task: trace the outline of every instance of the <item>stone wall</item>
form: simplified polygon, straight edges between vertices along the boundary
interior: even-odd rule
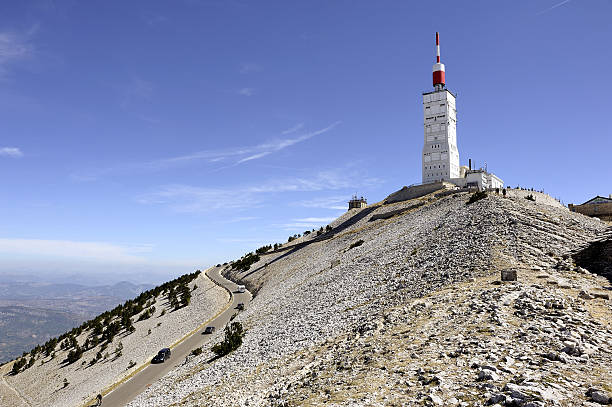
[[[576,264],[577,265],[585,268],[591,272],[604,276],[612,283],[612,228],[603,236],[599,240],[591,242],[587,247],[574,254],[572,256]]]
[[[451,188],[455,188],[455,186],[449,183],[443,182],[437,182],[433,183],[430,183],[405,187],[389,195],[383,202],[387,204],[404,201],[417,198],[431,193],[437,191],[444,189]]]

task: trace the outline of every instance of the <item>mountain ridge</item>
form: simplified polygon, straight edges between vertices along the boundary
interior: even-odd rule
[[[609,299],[594,297],[590,293],[605,296],[609,282],[574,265],[570,254],[585,247],[609,230],[605,223],[557,207],[521,198],[493,194],[468,206],[469,193],[458,193],[445,196],[428,195],[417,199],[347,212],[331,224],[330,238],[303,237],[279,251],[266,254],[246,272],[225,267],[223,274],[258,291],[248,310],[236,317],[246,328],[243,346],[226,357],[209,364],[210,352],[169,374],[130,403],[130,407],[182,405],[280,405],[486,405],[494,395],[506,405],[571,405],[588,401],[587,390],[612,379],[607,372],[591,378],[590,371],[604,368],[612,359],[611,351],[600,345],[612,336],[611,327],[604,325],[599,332],[574,344],[587,350],[588,340],[600,344],[587,362],[580,361],[583,353],[566,358],[567,365],[576,370],[576,386],[562,383],[554,398],[543,399],[533,388],[546,394],[551,388],[544,380],[531,385],[520,374],[531,375],[532,367],[547,363],[545,355],[562,360],[568,330],[536,324],[538,340],[525,342],[525,349],[519,348],[520,341],[503,344],[516,356],[529,358],[509,367],[515,370],[516,378],[500,369],[507,369],[489,337],[498,330],[511,338],[529,328],[529,321],[512,315],[530,308],[545,310],[537,316],[547,323],[546,305],[533,296],[531,284],[540,285],[552,304],[562,299],[571,306],[561,315],[571,321],[586,317],[590,325],[602,320],[580,311],[595,303],[597,312],[612,319]],[[463,363],[469,381],[464,384],[442,379],[446,370],[430,371],[435,353],[422,357],[413,350],[400,360],[393,360],[392,348],[376,348],[373,354],[358,354],[369,332],[377,332],[381,320],[383,329],[392,330],[403,318],[391,317],[393,308],[407,313],[422,300],[446,291],[452,286],[471,299],[496,295],[500,287],[514,292],[498,321],[506,325],[499,328],[487,309],[499,307],[495,301],[476,302],[475,308],[461,311],[468,318],[463,321],[466,355],[478,352],[470,343],[480,343],[489,359],[477,360],[474,369],[467,356],[456,360],[448,355],[441,359],[447,363]],[[382,377],[374,389],[367,380],[346,382],[351,391],[335,381],[338,372],[365,377]],[[519,283],[498,286],[500,271],[509,268],[518,270]],[[437,301],[448,310],[466,305],[457,298],[443,296]],[[431,336],[431,343],[447,354],[446,345],[453,338]],[[477,379],[488,361],[498,379]],[[441,323],[454,315],[430,314],[429,324]],[[330,352],[343,336],[352,339],[338,352]],[[412,368],[396,375],[395,371],[410,360]],[[402,374],[409,383],[409,387],[396,388]],[[418,336],[417,327],[407,327],[407,335]],[[547,274],[544,285],[537,283],[539,274]],[[333,230],[344,224],[349,226],[336,234]],[[395,361],[383,365],[363,361]],[[544,353],[539,347],[540,342],[549,346]],[[580,297],[582,290],[593,300]],[[471,316],[483,327],[470,323]],[[562,375],[555,365],[551,372]],[[342,357],[354,353],[357,359]],[[330,373],[317,379],[323,370]]]

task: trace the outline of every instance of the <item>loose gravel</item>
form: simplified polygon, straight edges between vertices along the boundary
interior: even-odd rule
[[[249,406],[270,405],[272,400],[280,400],[279,405],[298,404],[299,397],[286,404],[292,391],[279,383],[291,382],[292,369],[301,370],[307,365],[308,353],[319,355],[311,363],[334,363],[337,357],[322,350],[330,343],[378,320],[393,308],[400,307],[454,285],[469,283],[473,278],[472,288],[479,289],[481,278],[489,278],[505,268],[515,268],[521,272],[536,273],[556,267],[567,252],[581,248],[606,230],[607,224],[557,207],[535,203],[522,198],[504,198],[494,195],[467,206],[468,194],[461,193],[439,198],[432,195],[415,200],[350,211],[332,223],[332,231],[320,236],[304,237],[291,248],[265,255],[246,272],[224,271],[231,279],[243,281],[258,290],[248,309],[236,317],[247,329],[242,347],[226,357],[213,361],[209,351],[174,371],[152,386],[129,405],[133,407],[183,405]],[[443,302],[449,309],[462,307],[464,298],[449,296]],[[380,394],[368,399],[375,405],[386,405],[379,396],[392,391],[381,383]],[[334,375],[326,379],[327,391],[315,386],[325,393],[334,390]],[[425,402],[434,405],[443,398],[435,392]],[[348,352],[360,344],[351,342],[344,351]],[[481,380],[492,380],[485,371]],[[365,243],[349,248],[360,239]],[[433,318],[430,322],[435,330],[437,320]],[[343,401],[338,400],[337,405],[352,405]]]

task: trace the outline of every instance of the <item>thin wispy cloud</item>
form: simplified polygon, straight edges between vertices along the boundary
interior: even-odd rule
[[[249,97],[254,95],[255,93],[255,89],[253,88],[246,87],[238,90],[237,93],[240,95]]]
[[[288,129],[281,132],[281,135],[285,136],[286,135],[294,133],[300,130],[304,127],[304,123],[299,123],[294,126]]]
[[[136,200],[141,204],[169,206],[173,211],[181,213],[190,213],[207,212],[222,209],[235,209],[251,207],[258,205],[262,200],[250,192],[245,191],[215,188],[198,187],[187,185],[168,185],[157,188],[154,192],[141,196]]]
[[[246,74],[254,72],[258,72],[262,70],[263,69],[261,65],[254,63],[243,63],[240,68],[239,72],[242,74]]]
[[[347,209],[348,196],[344,195],[334,195],[336,196],[319,197],[311,199],[306,201],[300,202],[295,203],[294,205],[308,208],[315,208],[335,210],[343,210]]]
[[[248,189],[249,192],[261,194],[261,193],[296,192],[305,192],[331,190],[348,189],[357,186],[371,185],[379,180],[375,178],[370,178],[356,172],[350,175],[346,174],[346,169],[342,168],[341,169],[321,170],[308,177],[292,177],[276,179],[260,185],[250,186]]]
[[[328,132],[342,122],[338,121],[323,129],[305,134],[296,138],[278,139],[267,143],[261,144],[254,149],[259,150],[259,151],[238,160],[235,164],[239,164],[261,158],[289,147],[296,144],[307,140],[315,136]],[[283,131],[281,135],[288,135],[296,132],[302,128],[303,124],[300,123],[290,129]]]
[[[168,21],[168,19],[166,16],[158,14],[146,14],[142,16],[142,17],[146,24],[150,26],[153,26],[164,23]]]
[[[277,226],[289,231],[302,230],[306,230],[317,229],[330,223],[338,217],[336,216],[332,217],[311,217],[294,219],[287,223],[277,225]]]
[[[535,14],[538,15],[539,15],[550,12],[551,11],[566,4],[570,2],[572,0],[564,0],[562,1],[557,3],[552,6],[537,13]]]
[[[161,120],[155,117],[153,117],[145,115],[137,115],[138,118],[143,121],[153,125],[154,124],[158,124],[162,121]]]
[[[212,165],[233,166],[242,164],[262,158],[332,130],[342,122],[338,121],[326,127],[315,131],[308,132],[296,137],[285,137],[291,134],[297,133],[304,127],[303,122],[281,132],[281,136],[286,136],[251,146],[236,147],[232,149],[210,150],[201,151],[190,154],[172,157],[146,162],[130,163],[102,169],[73,174],[73,178],[80,181],[92,181],[104,176],[131,173],[158,171],[195,162],[204,162]]]
[[[20,61],[31,57],[34,51],[34,48],[30,41],[30,37],[35,33],[36,28],[34,28],[23,34],[12,32],[0,32],[0,78],[4,78],[8,71],[10,65],[12,65]]]
[[[124,246],[103,242],[90,242],[59,240],[25,239],[20,239],[0,238],[0,253],[8,253],[14,255],[21,255],[43,257],[56,257],[123,262],[141,262],[145,260],[141,255],[152,251],[152,246],[148,245],[128,246]]]
[[[295,222],[306,223],[327,223],[332,221],[336,219],[336,217],[306,217],[308,218],[304,218],[294,219]]]
[[[119,105],[122,109],[127,110],[139,103],[150,100],[154,91],[154,85],[150,82],[138,77],[134,77],[127,84],[120,87],[119,92],[120,96]]]
[[[298,222],[294,223],[289,223],[278,225],[277,226],[285,230],[285,231],[289,231],[293,232],[305,230],[317,229],[324,225],[325,224],[317,223],[305,223]]]
[[[219,238],[215,239],[219,242],[224,243],[254,243],[261,244],[262,240],[263,239],[255,238]]]
[[[260,217],[254,216],[238,216],[240,217],[236,217],[221,221],[223,222],[221,223],[235,223],[246,222],[260,219]]]
[[[19,158],[23,156],[22,152],[19,148],[15,147],[1,147],[0,150],[0,156],[5,156],[15,158]]]
[[[219,210],[250,208],[261,206],[278,194],[293,192],[311,192],[331,190],[350,190],[356,186],[360,187],[372,185],[381,181],[358,173],[347,177],[345,169],[330,170],[320,171],[309,177],[287,177],[275,179],[259,184],[219,188],[200,187],[188,185],[170,185],[162,186],[150,193],[141,196],[136,200],[142,204],[167,206],[177,212],[188,213],[207,212]],[[311,218],[318,221],[325,218]]]
[[[237,161],[237,164],[240,164],[245,162],[262,158],[272,153],[272,151],[265,151],[267,152],[258,153],[244,158]]]

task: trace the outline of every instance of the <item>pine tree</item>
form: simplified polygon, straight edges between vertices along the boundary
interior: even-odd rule
[[[214,345],[211,350],[219,357],[226,355],[240,347],[242,343],[242,339],[244,335],[242,324],[239,322],[233,322],[232,324],[225,327],[225,337],[223,341],[219,343]]]
[[[67,360],[68,364],[71,364],[75,362],[81,358],[83,354],[83,350],[77,345],[75,348],[68,353]]]
[[[127,332],[133,332],[134,329],[132,320],[129,314],[127,312],[122,315],[122,319],[121,324]]]
[[[103,327],[101,322],[98,320],[94,321],[93,330],[92,334],[97,336],[101,335],[103,331]]]
[[[191,293],[188,286],[186,284],[182,284],[179,288],[180,296],[180,307],[184,307],[188,305],[189,305],[191,298]]]
[[[17,360],[13,364],[11,372],[12,375],[16,375],[19,373],[26,363],[26,362],[25,358],[21,358]]]

